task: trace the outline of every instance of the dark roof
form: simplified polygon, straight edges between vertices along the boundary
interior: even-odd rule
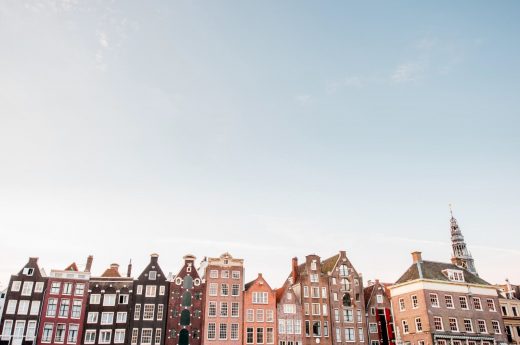
[[[369,302],[370,297],[372,294],[373,290],[376,285],[377,284],[374,284],[364,288],[363,290],[364,296],[364,300],[367,307]]]
[[[338,260],[339,256],[339,254],[337,254],[333,256],[324,260],[321,264],[321,268],[323,273],[327,273],[333,270]]]
[[[486,285],[490,285],[489,283],[468,271],[460,267],[450,263],[445,263],[429,261],[423,261],[418,263],[413,263],[403,275],[397,280],[396,284],[399,284],[419,279],[421,278],[418,265],[420,266],[423,279],[451,282],[448,278],[442,271],[448,269],[459,270],[463,271],[464,277],[466,283]]]
[[[244,290],[248,290],[249,288],[250,287],[251,287],[256,280],[256,279],[254,280],[249,282],[244,285]]]

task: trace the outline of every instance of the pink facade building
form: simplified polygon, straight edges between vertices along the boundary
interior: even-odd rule
[[[276,303],[276,291],[272,289],[262,276],[262,274],[258,274],[258,277],[245,285],[244,294],[244,300],[243,309],[245,314],[243,335],[245,344],[252,344],[256,345],[265,344],[274,344],[277,342]]]

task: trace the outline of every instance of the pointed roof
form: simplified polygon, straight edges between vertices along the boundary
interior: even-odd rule
[[[72,263],[63,270],[65,271],[73,271],[78,272],[79,270],[75,262]]]
[[[269,289],[269,290],[273,291],[273,289],[271,287],[263,277],[262,273],[258,273],[258,274],[257,278],[245,284],[244,289],[246,291],[251,287],[257,282],[260,281],[264,283]]]
[[[326,259],[322,261],[321,265],[321,269],[323,273],[327,273],[332,271],[335,267],[340,257],[340,254],[337,254],[333,256]]]
[[[121,276],[118,270],[119,269],[119,265],[115,263],[113,263],[109,268],[105,270],[101,277],[107,277],[112,278],[121,277]]]

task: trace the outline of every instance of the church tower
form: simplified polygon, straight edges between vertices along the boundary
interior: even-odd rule
[[[451,227],[451,237],[453,253],[452,254],[452,263],[467,270],[473,274],[478,275],[474,264],[474,260],[471,254],[468,250],[461,231],[458,225],[457,220],[453,217],[453,213],[450,204],[451,221],[450,219]]]

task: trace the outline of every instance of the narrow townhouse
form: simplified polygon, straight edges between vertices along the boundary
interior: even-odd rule
[[[243,259],[234,258],[227,252],[216,258],[206,258],[202,263],[204,270],[204,278],[206,282],[206,289],[204,307],[203,344],[208,345],[212,344],[217,345],[242,345],[242,331],[241,326],[243,323],[243,276],[244,272]]]
[[[51,270],[48,280],[48,288],[45,293],[43,302],[43,306],[38,334],[37,344],[66,344],[73,345],[81,343],[88,292],[87,293],[90,276],[90,272],[86,271],[80,271],[75,263],[73,263],[63,270]],[[87,262],[91,262],[90,256]]]
[[[3,312],[5,302],[7,291],[7,289],[0,291],[0,324],[1,324]]]
[[[369,282],[367,287],[364,288],[365,306],[368,330],[367,339],[368,344],[373,345],[391,345],[395,344],[395,339],[394,335],[390,296],[388,288],[389,284],[381,283],[378,279],[373,282]]]
[[[506,279],[506,284],[499,289],[499,303],[508,343],[515,345],[520,345],[520,300],[517,295],[518,289],[507,280]]]
[[[195,265],[196,256],[188,254],[183,257],[184,263],[179,272],[172,278],[170,283],[168,308],[166,345],[200,345],[202,337],[204,317],[203,310],[204,304],[205,281],[200,277]]]
[[[88,301],[86,311],[86,316],[84,326],[84,334],[82,344],[86,345],[97,344],[105,345],[128,344],[129,320],[132,309],[132,297],[134,282],[131,276],[131,265],[128,266],[127,276],[122,276],[119,272],[119,265],[114,263],[98,277],[91,277],[88,289]]]
[[[263,277],[260,272],[256,279],[244,285],[244,292],[243,313],[244,311],[243,337],[245,344],[250,345],[273,344],[277,343],[276,299],[276,291],[272,289]]]
[[[169,288],[169,283],[158,263],[158,254],[152,254],[149,263],[134,283],[135,288],[133,292],[133,312],[131,318],[131,330],[130,345],[160,345],[164,343],[167,315]]]
[[[303,315],[303,309],[299,299],[297,297],[291,286],[289,278],[280,289],[276,289],[277,305],[278,335],[278,345],[302,345],[303,343],[302,325]]]
[[[32,256],[25,265],[16,275],[12,275],[7,290],[5,297],[5,302],[0,329],[1,333],[0,338],[0,345],[35,345],[41,309],[47,282],[47,277],[43,269],[38,266],[38,258]]]

